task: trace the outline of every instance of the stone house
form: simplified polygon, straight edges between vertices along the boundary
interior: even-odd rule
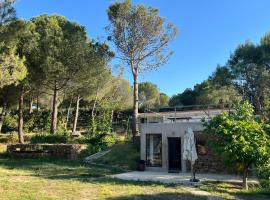
[[[206,146],[207,137],[203,132],[202,118],[207,120],[216,115],[224,111],[223,107],[222,109],[208,109],[184,111],[149,113],[142,113],[139,115],[140,121],[139,130],[140,128],[140,154],[141,160],[145,160],[146,166],[146,170],[153,170],[173,172],[186,172],[190,170],[190,163],[182,159],[183,145],[183,138],[186,130],[190,127],[194,131],[198,156],[195,166],[196,171],[201,172],[225,172],[225,168],[213,153],[210,148]]]

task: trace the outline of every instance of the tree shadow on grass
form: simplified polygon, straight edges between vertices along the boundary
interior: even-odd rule
[[[106,166],[91,164],[89,165],[77,160],[74,161],[65,159],[53,158],[27,159],[20,159],[10,158],[8,155],[4,154],[0,156],[0,167],[5,168],[11,170],[24,170],[30,172],[30,176],[34,176],[43,178],[47,179],[64,180],[75,180],[83,182],[87,182],[105,184],[127,185],[134,186],[150,186],[161,185],[165,187],[177,187],[180,185],[170,184],[166,184],[155,182],[147,182],[129,181],[116,179],[107,177],[109,175],[125,172],[118,168]],[[243,199],[253,200],[254,199],[262,199],[264,200],[269,199],[269,191],[264,193],[256,191],[245,193],[241,192],[240,185],[232,185],[228,184],[226,185],[210,182],[206,187],[200,189],[222,193],[226,193],[232,196],[240,197],[244,197]],[[163,193],[158,194],[152,198],[151,195],[144,195],[121,197],[117,198],[120,199],[163,199]],[[232,191],[237,190],[239,191]]]
[[[76,161],[71,160],[55,158],[26,159],[17,159],[11,158],[7,156],[3,157],[0,156],[0,167],[5,168],[11,170],[23,170],[29,172],[30,176],[34,176],[39,177],[46,179],[65,180],[75,180],[83,182],[88,182],[104,184],[114,184],[121,185],[142,186],[157,185],[161,185],[165,187],[175,187],[179,185],[173,184],[167,184],[156,182],[145,182],[122,180],[108,177],[108,175],[116,174],[126,172],[121,169],[115,167],[111,167],[102,165],[90,164],[86,164],[81,161],[75,160]]]
[[[124,171],[118,168],[101,166],[91,165],[86,164],[79,160],[71,160],[55,158],[47,158],[25,159],[19,159],[8,157],[10,156],[2,155],[0,157],[0,167],[12,170],[14,169],[27,171],[31,173],[31,175],[51,179],[64,179],[79,178],[77,179],[84,178],[92,178],[103,177],[107,175],[120,173]]]
[[[228,182],[225,183],[221,182],[214,182],[208,181],[210,182],[204,182],[200,189],[205,190],[212,192],[219,193],[220,195],[225,194],[238,198],[245,200],[269,200],[270,198],[270,191],[266,189],[261,188],[258,184],[249,184],[249,190],[243,190],[242,187],[242,183]]]
[[[143,194],[129,195],[117,197],[110,197],[105,199],[108,200],[206,200],[207,198],[208,197],[196,196],[195,196],[189,193],[184,192],[182,193],[171,193],[165,192],[167,193],[148,194]]]

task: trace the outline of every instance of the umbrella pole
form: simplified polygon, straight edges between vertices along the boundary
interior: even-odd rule
[[[191,161],[191,180],[194,180],[193,165]]]

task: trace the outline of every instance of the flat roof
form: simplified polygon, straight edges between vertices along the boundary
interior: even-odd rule
[[[227,112],[230,110],[228,109],[204,109],[202,110],[198,110],[180,111],[160,112],[151,112],[139,113],[139,117],[141,118],[154,117],[158,117],[175,118],[184,118],[182,119],[191,118],[201,118],[212,117],[217,115],[223,112]]]

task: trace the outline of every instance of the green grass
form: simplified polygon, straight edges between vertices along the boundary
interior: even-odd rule
[[[85,165],[77,161],[46,159],[33,159],[17,160],[6,157],[2,157],[0,160],[0,199],[10,199],[14,200],[33,199],[43,200],[52,199],[109,199],[113,200],[130,199],[187,199],[204,199],[206,198],[196,197],[189,193],[189,191],[179,186],[171,186],[154,183],[142,183],[125,181],[121,181],[105,177],[107,175],[121,172],[119,168],[104,167],[93,165]]]
[[[119,167],[123,169],[134,170],[136,170],[137,166],[137,164],[140,158],[139,154],[139,150],[130,142],[122,142],[113,146],[110,152],[104,156],[96,160],[95,163]]]
[[[120,173],[133,168],[136,164],[139,153],[137,149],[130,143],[119,143],[113,147],[111,152],[97,161],[97,164],[92,164],[88,165],[78,160],[75,161],[60,159],[45,158],[41,159],[13,159],[2,153],[6,151],[6,145],[0,144],[0,200],[4,200],[8,199],[15,200],[63,200],[75,199],[77,200],[86,199],[127,200],[125,199],[144,200],[195,200],[206,199],[206,197],[202,197],[191,194],[192,188],[184,187],[180,185],[171,185],[149,182],[144,182],[124,181],[110,178],[108,175]],[[264,190],[254,187],[248,191],[242,190],[240,185],[235,185],[227,183],[217,183],[209,182],[202,185],[199,189],[208,191],[214,195],[229,199],[254,200],[268,200],[270,196],[269,191]]]
[[[249,185],[249,190],[243,190],[241,184],[232,183],[214,182],[204,182],[200,187],[200,189],[207,191],[216,196],[220,196],[224,198],[225,199],[234,200],[238,199],[249,200],[269,200],[270,198],[270,191],[266,189],[261,188],[259,185]]]
[[[96,199],[117,200],[134,199],[139,200],[143,199],[172,200],[202,200],[207,198],[195,196],[187,189],[181,186],[167,185],[156,183],[125,181],[114,179],[106,176],[126,171],[119,166],[126,166],[127,161],[123,161],[118,158],[119,162],[113,161],[116,157],[106,159],[107,164],[114,164],[113,167],[106,165],[97,165],[95,164],[87,165],[78,160],[74,161],[59,159],[53,159],[49,158],[45,159],[14,159],[9,157],[5,154],[0,154],[0,200],[4,199],[17,200],[57,200],[74,199],[78,200],[83,199]],[[128,153],[130,150],[135,152],[131,144],[119,144],[112,150],[120,156],[124,154],[118,149],[126,148],[123,152]],[[5,145],[0,145],[0,153],[5,151]],[[112,154],[107,156],[111,157]]]

